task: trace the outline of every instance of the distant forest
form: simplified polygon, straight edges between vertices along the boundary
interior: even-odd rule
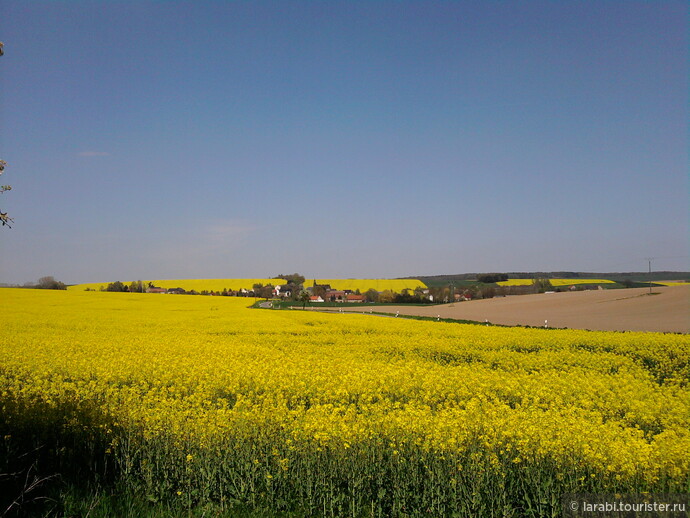
[[[513,272],[487,273],[470,273],[446,275],[400,277],[404,279],[419,279],[430,287],[446,285],[452,282],[463,284],[477,280],[481,277],[489,275],[507,275],[508,279],[561,278],[575,279],[579,278],[592,279],[605,279],[617,282],[630,281],[659,281],[690,280],[690,272],[665,271],[649,272],[613,272],[615,273],[558,271],[556,272]]]

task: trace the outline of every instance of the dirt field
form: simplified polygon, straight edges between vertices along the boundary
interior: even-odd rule
[[[543,326],[547,320],[549,327],[600,330],[633,331],[690,332],[690,286],[654,288],[650,297],[648,288],[570,292],[513,296],[427,307],[398,306],[378,307],[377,311],[414,315],[483,321],[499,324]],[[362,312],[364,308],[358,305],[344,310]]]

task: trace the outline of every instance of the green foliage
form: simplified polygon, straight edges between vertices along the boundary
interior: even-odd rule
[[[271,284],[264,285],[261,283],[254,283],[253,288],[254,296],[262,298],[267,299],[271,298],[273,294],[274,286]]]
[[[311,289],[312,295],[315,296],[321,296],[325,301],[327,291],[325,287],[320,285],[314,285]]]
[[[40,289],[66,290],[66,285],[59,281],[55,280],[55,278],[51,276],[46,276],[40,278],[36,287]]]
[[[120,281],[116,281],[108,284],[105,291],[112,292],[128,292],[129,288],[125,284]]]
[[[389,290],[385,290],[379,293],[379,302],[384,303],[390,303],[395,301],[395,297],[396,295],[393,291]]]
[[[304,309],[306,305],[310,300],[310,296],[311,296],[309,292],[305,290],[302,290],[299,294],[299,301],[301,301],[303,306]]]
[[[300,293],[302,290],[303,285],[305,281],[305,277],[297,273],[291,274],[281,274],[274,277],[285,280],[286,284],[284,290],[280,291],[291,291],[290,299],[294,301],[300,300]]]
[[[586,467],[576,466],[566,474],[547,460],[535,461],[529,465],[516,465],[510,452],[492,457],[480,443],[461,453],[447,453],[443,455],[407,444],[384,446],[375,438],[369,443],[354,445],[346,451],[315,447],[309,452],[295,453],[287,445],[267,443],[238,444],[231,441],[211,453],[194,452],[192,461],[152,440],[144,448],[122,453],[130,455],[128,473],[118,464],[116,478],[103,472],[103,467],[83,471],[87,464],[79,460],[78,454],[92,462],[94,455],[103,455],[103,445],[81,436],[82,446],[72,436],[58,451],[70,457],[83,469],[81,473],[72,472],[58,457],[45,458],[46,449],[40,447],[29,456],[33,462],[40,462],[44,471],[34,473],[40,483],[31,495],[20,478],[8,502],[19,496],[19,504],[2,516],[9,518],[35,516],[151,518],[190,517],[277,517],[334,516],[377,517],[400,516],[491,516],[493,510],[501,509],[501,516],[553,516],[560,508],[560,495],[576,491],[592,493],[610,491],[606,481],[593,477]],[[9,458],[0,458],[0,469],[9,469]],[[89,453],[91,445],[98,449]],[[636,488],[620,487],[621,491]]]
[[[492,298],[496,296],[496,289],[494,286],[488,285],[490,286],[485,286],[483,287],[479,290],[477,292],[478,297],[483,299],[487,299]]]
[[[366,303],[367,302],[379,302],[379,295],[378,291],[372,288],[372,289],[367,290],[364,295]]]
[[[549,279],[545,278],[536,278],[532,280],[532,285],[534,292],[539,293],[543,293],[547,291],[552,291],[553,287]]]
[[[129,286],[129,292],[134,293],[145,293],[146,289],[144,285],[143,281],[139,280],[137,281],[133,281]]]
[[[393,302],[397,303],[410,304],[420,304],[429,302],[429,300],[420,290],[416,290],[412,293],[405,289],[399,294],[394,294],[393,298]]]

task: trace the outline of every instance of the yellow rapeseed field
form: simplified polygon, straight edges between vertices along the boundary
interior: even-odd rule
[[[254,284],[269,285],[283,285],[287,282],[283,279],[269,278],[260,279],[197,279],[147,280],[143,281],[147,286],[150,281],[154,286],[168,289],[180,287],[188,291],[195,290],[199,293],[203,290],[210,291],[220,291],[224,289],[237,291],[243,288],[251,290]],[[315,281],[322,285],[328,284],[335,290],[359,290],[363,293],[370,289],[374,289],[378,291],[390,290],[400,294],[404,289],[413,290],[418,287],[427,288],[424,283],[415,279],[305,279],[304,287],[311,287]],[[108,282],[84,283],[68,286],[69,291],[84,291],[88,289],[97,291],[108,286]],[[133,281],[122,281],[128,285]]]
[[[486,515],[489,509],[514,510],[515,514],[550,515],[564,492],[687,492],[690,476],[690,339],[687,335],[508,328],[290,310],[250,310],[243,298],[0,289],[4,320],[0,332],[0,393],[2,400],[2,434],[10,435],[40,429],[93,441],[93,451],[110,459],[122,481],[154,500],[259,505],[277,510],[299,509],[307,515],[447,515],[451,509],[463,515]]]
[[[271,284],[274,286],[286,283],[283,279],[267,278],[261,278],[257,279],[194,279],[160,280],[143,280],[145,287],[150,283],[157,287],[169,289],[178,288],[182,288],[187,291],[221,291],[225,289],[236,291],[243,289],[251,290],[255,284],[259,284],[266,285]],[[105,289],[109,283],[107,282],[99,283],[85,283],[73,285],[67,288],[71,291],[84,291],[88,289],[97,291],[102,288]],[[124,283],[128,285],[132,282],[131,280]]]
[[[574,279],[548,279],[553,287],[583,284],[613,284],[614,281],[603,279],[589,279],[578,278]],[[532,279],[509,279],[509,280],[496,283],[501,286],[525,286],[532,285],[533,281]]]
[[[370,289],[381,291],[389,290],[399,294],[405,289],[412,291],[419,287],[426,288],[426,286],[422,281],[415,279],[306,279],[304,286],[308,287],[312,286],[314,282],[321,285],[330,285],[333,289],[340,290],[350,290],[354,291],[359,290],[363,293]]]

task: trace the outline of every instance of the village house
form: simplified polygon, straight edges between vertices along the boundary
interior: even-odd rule
[[[346,296],[346,292],[345,291],[337,290],[331,290],[326,293],[326,300],[333,302],[342,302],[344,301]]]
[[[470,291],[466,291],[462,293],[454,293],[454,299],[456,302],[459,301],[467,301],[472,300],[472,294]]]
[[[287,286],[283,286],[279,285],[274,288],[273,293],[275,296],[283,298],[287,298],[291,296],[292,292]]]

